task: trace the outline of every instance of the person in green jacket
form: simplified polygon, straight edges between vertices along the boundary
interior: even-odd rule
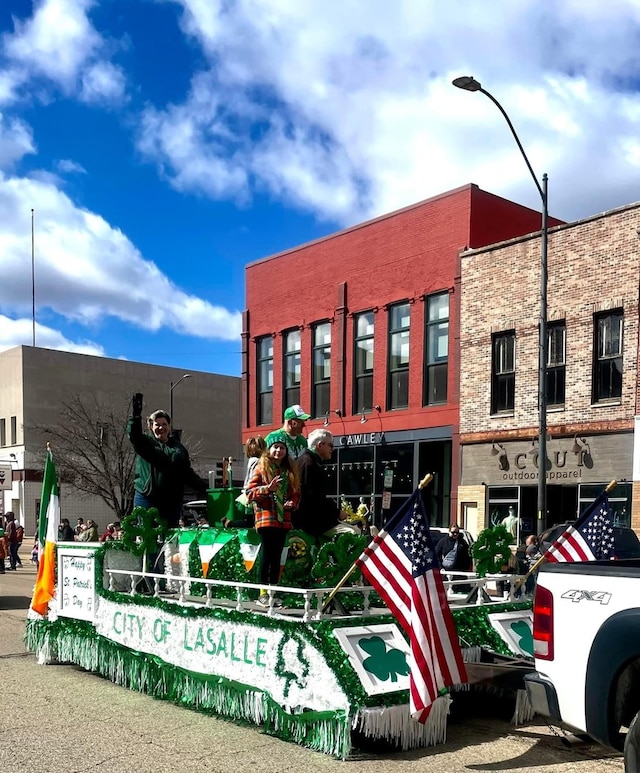
[[[147,432],[143,431],[142,409],[143,397],[141,393],[135,393],[132,405],[132,415],[128,422],[127,433],[137,455],[136,459],[134,489],[134,505],[147,508],[156,507],[160,517],[164,519],[170,528],[177,528],[182,511],[184,487],[188,484],[205,496],[209,483],[196,474],[192,468],[187,450],[175,437],[171,436],[171,419],[168,413],[162,410],[156,410],[147,419]]]

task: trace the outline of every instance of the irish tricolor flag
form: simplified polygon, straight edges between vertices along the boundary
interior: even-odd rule
[[[45,465],[39,517],[38,533],[39,547],[39,562],[37,578],[31,605],[31,610],[45,617],[48,610],[48,602],[53,598],[55,581],[55,549],[60,518],[59,493],[57,477],[51,451],[48,449]]]

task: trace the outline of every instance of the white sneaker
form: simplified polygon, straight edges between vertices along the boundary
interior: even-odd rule
[[[262,593],[257,600],[257,604],[264,607],[269,607],[269,597],[267,593]]]

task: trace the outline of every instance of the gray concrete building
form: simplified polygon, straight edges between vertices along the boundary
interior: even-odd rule
[[[186,371],[181,369],[19,345],[0,353],[0,507],[2,513],[12,510],[29,535],[34,533],[41,492],[41,485],[47,440],[51,440],[55,460],[56,448],[47,428],[64,429],[63,407],[79,399],[92,407],[127,415],[127,404],[134,392],[144,393],[144,415],[160,408],[169,411],[173,402],[173,427],[182,430],[182,440],[190,452],[194,469],[205,478],[224,457],[232,456],[237,461],[234,467],[234,479],[242,472],[241,415],[241,383],[240,378],[190,370],[188,378],[182,378]],[[99,497],[82,493],[61,481],[61,512],[73,524],[79,516],[93,518],[101,528],[114,519],[113,513]]]

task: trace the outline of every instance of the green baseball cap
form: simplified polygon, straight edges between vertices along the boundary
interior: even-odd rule
[[[304,411],[300,405],[294,405],[287,408],[284,412],[284,420],[289,420],[296,419],[300,420],[305,421],[311,418],[309,414]]]

